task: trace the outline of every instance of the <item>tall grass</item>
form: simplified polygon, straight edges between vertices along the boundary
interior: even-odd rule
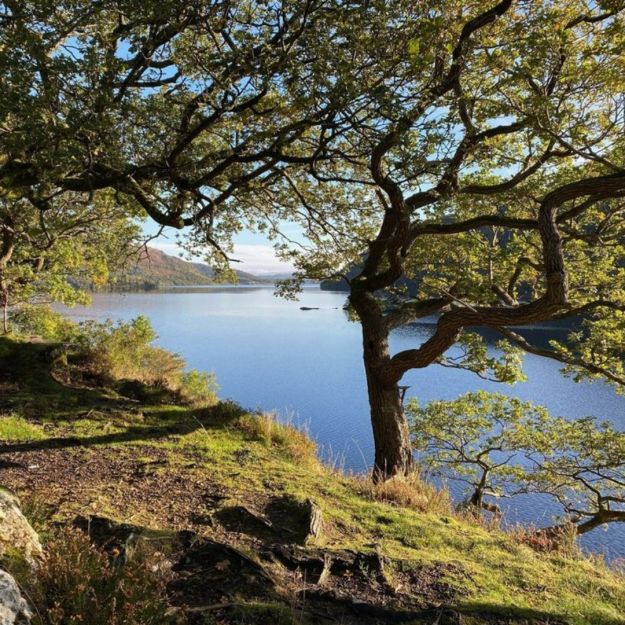
[[[421,478],[416,471],[407,476],[396,476],[380,483],[373,483],[369,475],[360,477],[361,488],[364,495],[371,499],[398,506],[410,508],[423,512],[449,515],[453,513],[453,505],[449,493],[445,490],[438,489]]]
[[[293,460],[312,462],[317,462],[316,452],[317,448],[316,443],[309,437],[308,433],[289,423],[280,422],[274,413],[267,412],[259,414],[244,414],[236,422],[236,427],[244,431],[254,439],[259,441],[267,447],[277,448],[289,458]]]

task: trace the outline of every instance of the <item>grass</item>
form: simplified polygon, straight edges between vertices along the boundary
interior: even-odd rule
[[[447,491],[440,490],[422,480],[417,471],[410,476],[404,477],[397,476],[383,482],[374,484],[367,476],[362,476],[362,489],[364,494],[375,500],[405,508],[415,509],[424,512],[436,512],[442,514],[451,514],[453,507],[452,502]]]
[[[42,440],[45,438],[45,433],[41,427],[32,423],[25,418],[14,414],[0,414],[0,440],[17,442],[21,441]]]
[[[229,401],[201,408],[125,399],[113,389],[66,388],[41,371],[45,365],[40,346],[11,344],[0,338],[0,371],[2,354],[13,361],[20,390],[12,395],[11,414],[0,419],[0,439],[17,442],[29,441],[40,450],[50,441],[77,441],[86,460],[94,454],[101,458],[114,453],[116,458],[143,458],[148,467],[154,457],[156,476],[180,475],[181,484],[201,484],[224,493],[228,500],[249,506],[276,497],[302,502],[310,498],[323,510],[325,530],[317,545],[333,550],[382,551],[392,562],[418,567],[446,565],[445,581],[461,590],[452,607],[463,612],[463,623],[487,624],[480,614],[499,614],[511,624],[541,618],[546,622],[563,619],[572,625],[615,625],[625,622],[625,578],[598,560],[573,553],[543,553],[530,547],[526,541],[452,513],[448,497],[415,477],[374,486],[361,477],[346,475],[328,468],[316,459],[314,442],[292,425],[278,422],[271,414],[250,414]],[[192,517],[171,520],[157,506],[159,499],[129,496],[122,508],[115,499],[130,485],[112,476],[110,483],[73,491],[71,497],[60,498],[54,518],[69,518],[79,509],[116,516],[117,520],[167,529],[193,525]],[[240,611],[240,622],[261,622],[253,606]],[[280,608],[272,622],[289,622],[289,610]],[[210,536],[211,524],[193,528]]]
[[[308,464],[316,463],[316,443],[303,431],[291,424],[278,421],[274,413],[263,413],[261,414],[245,414],[239,417],[236,423],[236,427],[250,435],[252,439],[260,442],[268,448],[275,448],[292,460],[304,462]]]

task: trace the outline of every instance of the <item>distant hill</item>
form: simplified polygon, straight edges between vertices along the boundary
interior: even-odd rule
[[[137,263],[127,268],[125,272],[115,277],[113,285],[117,287],[130,288],[156,288],[170,286],[210,285],[216,283],[214,271],[206,264],[199,262],[190,262],[168,254],[155,248],[148,247],[146,252]],[[243,271],[235,270],[239,284],[256,284],[267,283],[271,281]]]

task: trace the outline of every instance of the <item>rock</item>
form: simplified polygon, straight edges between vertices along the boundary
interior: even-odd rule
[[[321,510],[311,499],[307,499],[305,503],[308,517],[308,528],[306,542],[319,539],[321,537],[323,529],[323,516]]]
[[[32,613],[26,601],[22,596],[19,588],[13,577],[4,571],[0,570],[0,625],[27,625],[32,617]]]
[[[31,561],[42,554],[42,548],[37,534],[21,512],[19,498],[8,490],[0,487],[0,555],[4,554],[9,548],[23,556],[26,560]]]

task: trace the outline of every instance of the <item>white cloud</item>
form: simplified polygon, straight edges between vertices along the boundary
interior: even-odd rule
[[[291,272],[295,269],[292,264],[283,261],[276,257],[273,247],[266,245],[244,244],[235,244],[233,256],[242,262],[234,264],[235,268],[258,275],[263,275],[275,273]]]
[[[262,276],[268,274],[292,272],[294,268],[292,264],[284,262],[276,257],[274,249],[270,245],[250,244],[235,244],[232,257],[242,262],[232,264],[233,268],[250,273]],[[170,255],[178,256],[184,251],[174,242],[170,242],[155,240],[150,243],[150,246],[158,249]]]
[[[155,248],[173,256],[179,256],[183,251],[176,243],[172,243],[157,240],[149,242],[148,247]]]

